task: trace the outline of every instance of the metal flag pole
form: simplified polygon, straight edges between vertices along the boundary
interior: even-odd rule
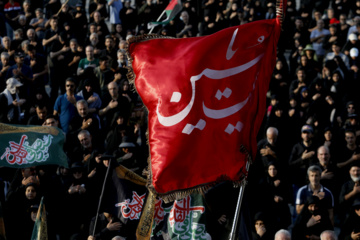
[[[95,236],[96,227],[98,219],[100,209],[103,197],[106,181],[108,177],[109,171],[110,171],[112,158],[110,158],[109,161],[109,167],[108,165],[107,169],[103,183],[102,189],[99,200],[97,211],[96,215],[95,220],[92,236]]]
[[[243,198],[245,186],[247,184],[246,177],[245,178],[242,182],[240,187],[238,199],[233,222],[232,227],[229,238],[229,240],[235,240],[236,232],[237,225],[239,216],[240,214],[241,206]],[[250,166],[251,162],[248,160],[246,164],[246,170],[248,173]]]
[[[161,15],[160,15],[156,21],[157,22],[159,22],[162,17],[166,12],[165,10],[164,10]],[[152,26],[152,27],[149,32],[149,34],[152,33],[152,32],[157,25],[156,25]]]
[[[239,192],[239,195],[236,208],[234,219],[232,226],[231,232],[229,238],[229,240],[235,240],[236,230],[237,225],[241,207],[245,186],[247,183],[246,176],[245,178],[241,184]],[[288,0],[276,0],[276,17],[277,19],[278,17],[281,27],[284,20],[287,1]],[[248,172],[252,161],[250,157],[246,164],[246,171]],[[247,152],[245,148],[241,149]],[[248,152],[248,156],[250,156]]]

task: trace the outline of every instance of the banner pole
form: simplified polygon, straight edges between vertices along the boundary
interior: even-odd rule
[[[98,219],[100,209],[101,205],[104,192],[106,181],[107,180],[109,171],[111,166],[112,158],[110,158],[109,161],[109,165],[106,172],[103,184],[102,189],[99,200],[97,211],[96,215],[95,220],[92,236],[95,236],[95,232]]]
[[[236,211],[235,210],[234,220],[232,226],[231,232],[230,233],[229,240],[235,240],[236,232],[237,225],[239,216],[240,214],[241,206],[243,198],[245,186],[247,184],[246,177],[242,182],[240,187],[239,194],[237,202]],[[248,173],[250,165],[250,161],[248,160],[246,164],[246,170]]]
[[[165,11],[165,9],[160,16],[158,18],[156,22],[159,22],[163,15],[164,15]],[[157,25],[155,26],[154,26],[150,29],[149,34],[152,33],[152,32]]]

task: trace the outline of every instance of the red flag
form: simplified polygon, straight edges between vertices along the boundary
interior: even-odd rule
[[[130,41],[129,52],[132,62],[133,71],[136,77],[135,82],[136,89],[149,111],[149,140],[151,159],[150,170],[151,188],[165,199],[170,200],[187,195],[191,189],[203,187],[223,179],[239,181],[247,174],[245,167],[247,156],[240,152],[240,146],[245,146],[254,158],[256,151],[256,136],[264,116],[266,105],[266,92],[275,63],[277,42],[281,31],[279,18],[251,23],[226,29],[209,36],[192,38],[177,39],[153,38],[150,34],[147,38],[139,37]]]

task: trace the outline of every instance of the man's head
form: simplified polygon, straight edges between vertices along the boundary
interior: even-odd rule
[[[339,54],[341,50],[341,47],[339,43],[335,41],[336,42],[333,42],[332,46],[332,50],[335,54]]]
[[[356,109],[355,104],[353,101],[349,101],[348,103],[347,101],[346,107],[347,113],[350,114],[355,113]]]
[[[17,54],[16,52],[14,59],[17,64],[22,65],[24,61],[24,57],[25,57],[23,53],[22,52],[18,52]]]
[[[66,92],[69,96],[69,94],[73,94],[75,91],[75,86],[76,88],[75,81],[73,78],[70,77],[66,79],[65,85],[66,89]]]
[[[78,43],[76,39],[74,38],[72,38],[69,43],[69,46],[72,52],[76,52],[77,51]]]
[[[99,13],[101,12],[95,11],[93,15],[94,21],[96,23],[100,23],[101,19],[101,14]]]
[[[82,99],[78,101],[77,101],[76,105],[78,113],[82,118],[86,117],[88,114],[88,104],[86,100]]]
[[[43,18],[43,12],[42,8],[37,8],[35,11],[36,18],[41,19]]]
[[[35,39],[36,34],[34,29],[33,28],[29,28],[31,29],[28,29],[26,33],[27,37],[30,41],[34,41]]]
[[[357,164],[353,164],[355,165],[352,165],[349,171],[350,176],[352,180],[352,181],[357,182],[359,182],[360,180],[360,168]]]
[[[92,60],[94,59],[94,48],[91,46],[87,46],[85,50],[85,52],[87,59],[91,61]]]
[[[309,181],[312,186],[319,186],[321,177],[321,173],[322,171],[319,166],[315,165],[313,165],[308,168],[307,173]]]
[[[301,137],[304,142],[310,142],[312,140],[313,134],[313,128],[309,125],[304,125],[301,130]]]
[[[27,178],[31,176],[36,176],[36,168],[34,167],[30,167],[26,168],[22,168],[21,170],[22,176],[23,178]]]
[[[322,232],[320,236],[320,240],[336,240],[338,239],[337,236],[334,231],[328,230],[326,230]]]
[[[47,107],[45,105],[39,104],[35,106],[36,112],[39,119],[44,120],[45,120],[45,119],[47,115]]]
[[[9,65],[9,56],[8,52],[2,52],[1,55],[1,62],[3,66],[3,67]]]
[[[320,146],[317,151],[317,158],[318,158],[321,165],[322,166],[324,167],[328,166],[330,159],[330,152],[328,147],[326,146]]]
[[[78,135],[78,139],[83,148],[87,149],[92,147],[92,137],[89,131],[85,130],[81,130]]]
[[[274,145],[276,142],[278,135],[278,129],[274,127],[269,127],[266,132],[267,142],[268,140],[269,144]]]
[[[109,93],[112,98],[117,98],[118,94],[118,86],[116,82],[110,82],[108,85],[108,89]]]
[[[45,120],[44,125],[47,126],[59,127],[59,122],[57,117],[53,115],[49,115],[47,116],[46,116]]]
[[[2,38],[2,43],[5,49],[10,49],[11,43],[11,39],[7,36],[6,36]]]
[[[103,56],[99,58],[99,65],[100,69],[104,71],[104,70],[108,68],[108,58],[107,56]]]
[[[51,29],[56,30],[58,26],[58,18],[55,16],[53,16],[50,20],[50,25]]]
[[[321,30],[323,29],[325,25],[323,20],[322,19],[318,19],[320,20],[317,20],[317,27],[320,31]]]
[[[298,68],[296,72],[297,78],[300,82],[304,82],[306,77],[306,73],[304,69],[302,68]]]
[[[114,42],[113,38],[109,35],[108,34],[105,38],[105,44],[106,48],[111,49],[114,47]]]
[[[186,25],[189,21],[189,15],[187,11],[183,11],[184,12],[181,12],[180,18]]]
[[[291,240],[291,235],[289,231],[284,229],[280,229],[282,230],[277,231],[275,235],[274,240]]]
[[[355,144],[356,144],[356,133],[352,130],[349,129],[345,130],[345,140],[347,144],[347,145],[352,146]]]
[[[127,46],[127,42],[124,40],[120,40],[119,43],[119,49],[125,49]]]

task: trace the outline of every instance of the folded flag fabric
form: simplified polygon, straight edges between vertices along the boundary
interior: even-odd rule
[[[171,20],[175,18],[175,17],[182,9],[182,5],[181,0],[171,0],[170,2],[165,9],[161,16],[165,14],[166,14],[166,18],[160,22],[149,22],[148,25],[148,29],[149,29],[156,26],[160,24],[168,24]]]
[[[194,191],[211,186],[217,182],[225,180],[240,182],[248,174],[245,166],[249,156],[240,151],[243,146],[254,159],[256,152],[256,137],[264,116],[266,105],[266,94],[276,58],[276,49],[281,30],[280,19],[263,20],[225,29],[210,36],[178,39],[164,38],[154,35],[145,35],[130,39],[128,52],[132,67],[132,79],[138,92],[149,112],[148,136],[150,149],[149,176],[149,189],[168,202],[182,198]]]
[[[0,146],[0,166],[18,168],[22,168],[41,165],[53,164],[68,167],[67,157],[63,150],[63,147],[65,136],[61,130],[55,127],[35,126],[28,126],[12,125],[0,123],[0,135],[1,139]]]
[[[45,205],[43,202],[43,198],[42,196],[41,200],[37,215],[33,230],[31,240],[46,240],[48,239],[47,226],[47,221]]]

